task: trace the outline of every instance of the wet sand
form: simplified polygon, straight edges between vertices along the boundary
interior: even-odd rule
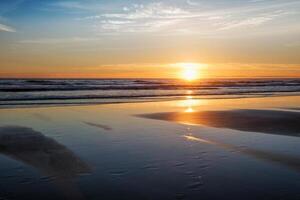
[[[199,137],[195,137],[190,135],[184,135],[183,137],[189,140],[203,143],[217,146],[224,149],[229,150],[235,151],[246,155],[253,156],[254,158],[269,162],[273,162],[287,167],[293,170],[300,172],[300,158],[297,156],[283,155],[285,154],[276,153],[265,151],[260,150],[247,147],[241,147],[229,144],[222,143],[210,140],[203,139]]]
[[[222,129],[223,128],[238,130],[238,131],[253,132],[300,137],[300,112],[271,110],[227,110],[225,111],[213,111],[191,112],[175,112],[163,113],[143,114],[137,116],[158,120],[162,120],[191,125],[199,125],[213,127]],[[253,156],[258,159],[264,160],[268,162],[275,162],[300,172],[300,157],[274,153],[246,147],[245,149],[238,146],[223,143],[204,139],[190,135],[184,135],[183,137],[189,140],[203,143],[217,146],[229,150],[233,150],[243,154]]]
[[[300,107],[300,96],[292,97],[279,97],[239,99],[193,99],[188,96],[186,100],[174,101],[78,106],[14,108],[8,109],[0,109],[0,199],[30,200],[35,199],[142,199],[189,199],[193,200],[230,199],[235,200],[272,199],[300,200],[300,164],[299,111],[290,109]]]

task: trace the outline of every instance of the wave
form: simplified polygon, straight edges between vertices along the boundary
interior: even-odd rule
[[[300,79],[234,79],[204,80],[188,83],[182,81],[166,79],[93,79],[89,80],[81,79],[62,80],[46,79],[19,79],[15,80],[0,80],[0,104],[6,104],[12,101],[21,103],[23,101],[67,100],[91,100],[96,99],[110,101],[109,99],[123,99],[146,98],[165,98],[180,97],[190,95],[196,96],[211,95],[256,95],[254,94],[271,95],[277,93],[286,94],[300,92]]]
[[[270,80],[266,79],[260,80],[255,79],[253,80],[210,80],[200,81],[192,83],[183,83],[179,81],[166,79],[166,80],[161,79],[155,80],[125,80],[127,79],[119,80],[112,79],[90,80],[83,80],[78,80],[0,80],[0,92],[25,92],[48,91],[69,91],[92,90],[180,90],[184,89],[189,90],[203,90],[225,88],[242,88],[265,87],[289,87],[291,86],[296,87],[300,86],[300,79],[288,79]]]

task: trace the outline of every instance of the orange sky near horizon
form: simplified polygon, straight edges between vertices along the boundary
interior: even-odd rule
[[[173,64],[163,64],[127,65],[120,65],[112,66],[114,65],[95,67],[88,67],[81,70],[80,68],[48,68],[44,70],[32,69],[32,71],[20,72],[0,71],[0,78],[159,78],[190,79],[199,79],[222,78],[268,78],[272,77],[277,78],[300,78],[300,65],[272,65],[254,64],[250,65],[236,64],[220,64],[210,65],[201,63],[177,63]],[[194,69],[190,69],[189,65],[195,65]],[[191,78],[186,76],[192,76]]]

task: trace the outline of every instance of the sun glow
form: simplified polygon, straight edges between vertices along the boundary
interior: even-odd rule
[[[193,81],[199,78],[199,73],[200,67],[201,65],[197,63],[178,63],[177,65],[182,68],[182,70],[180,76],[183,79],[187,81]]]

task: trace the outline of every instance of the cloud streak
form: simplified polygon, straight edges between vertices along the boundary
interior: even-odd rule
[[[216,24],[219,26],[221,26],[220,30],[227,30],[235,28],[244,27],[249,27],[258,26],[266,23],[275,19],[276,18],[281,17],[285,15],[293,14],[295,12],[288,12],[278,11],[276,12],[263,14],[256,16],[240,20]]]
[[[173,25],[178,24],[181,20],[186,18],[191,17],[189,12],[177,7],[171,6],[166,5],[162,3],[151,3],[146,5],[140,4],[134,4],[130,7],[123,7],[123,13],[109,13],[97,16],[102,19],[100,26],[102,30],[111,30],[121,32],[151,32],[158,31]]]
[[[94,20],[98,22],[96,26],[101,33],[116,32],[120,33],[149,32],[160,32],[165,30],[172,31],[172,33],[178,32],[185,33],[202,33],[220,31],[226,31],[242,27],[256,27],[284,17],[288,15],[298,14],[297,12],[293,12],[291,7],[296,6],[300,6],[300,3],[292,1],[288,2],[279,2],[269,5],[262,1],[258,5],[253,2],[249,5],[237,6],[230,8],[216,9],[206,10],[202,8],[198,2],[190,1],[186,1],[186,6],[181,6],[174,4],[168,4],[161,2],[154,2],[146,4],[135,4],[124,6],[117,11],[115,10],[111,11],[109,10],[102,14],[82,17],[81,20]]]
[[[0,31],[9,32],[15,32],[17,31],[13,28],[9,26],[2,24],[0,24]]]

